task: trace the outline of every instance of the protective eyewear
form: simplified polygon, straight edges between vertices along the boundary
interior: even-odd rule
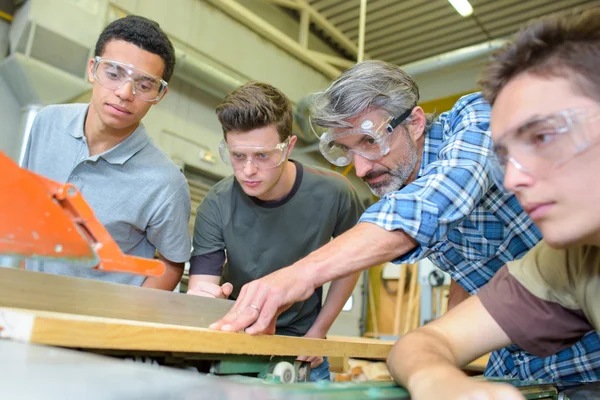
[[[160,99],[168,86],[167,82],[149,73],[128,64],[117,61],[104,59],[102,57],[96,56],[92,71],[95,80],[103,86],[111,90],[116,90],[122,88],[127,82],[131,82],[131,87],[133,95],[145,101],[152,102]]]
[[[285,161],[287,154],[287,150],[289,146],[290,139],[289,137],[284,142],[280,143],[273,147],[253,146],[229,146],[224,138],[219,145],[219,151],[221,158],[226,164],[231,166],[236,170],[244,169],[249,160],[257,169],[267,169],[274,168],[280,165]]]
[[[311,119],[311,128],[320,141],[320,150],[324,157],[331,163],[337,166],[346,166],[351,163],[355,153],[369,160],[376,160],[388,154],[390,150],[390,145],[392,141],[392,134],[395,128],[407,119],[412,113],[414,107],[409,109],[399,116],[395,117],[385,115],[381,122],[377,123],[369,119],[365,119],[361,121],[358,128],[354,127],[349,129],[332,128],[320,135],[317,132],[317,128]]]
[[[545,179],[556,169],[593,145],[599,142],[598,127],[595,123],[600,116],[600,109],[569,109],[545,116],[532,119],[522,125],[503,134],[494,144],[494,152],[490,158],[492,176],[497,186],[503,189],[504,176],[506,167],[509,162],[519,170],[535,178]]]

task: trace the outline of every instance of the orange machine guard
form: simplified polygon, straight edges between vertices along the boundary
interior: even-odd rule
[[[160,261],[125,255],[106,229],[96,218],[93,212],[76,187],[70,184],[61,184],[20,168],[0,151],[0,254],[23,258],[59,259],[67,262],[84,264],[97,269],[109,272],[124,272],[149,276],[161,276],[164,272],[164,264]]]

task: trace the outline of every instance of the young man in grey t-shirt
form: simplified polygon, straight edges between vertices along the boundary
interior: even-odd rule
[[[146,277],[123,273],[109,273],[80,266],[55,262],[27,261],[27,269],[36,271],[160,289],[173,290],[182,276],[183,264],[188,260],[191,243],[188,225],[190,214],[189,190],[185,178],[177,166],[152,143],[140,121],[154,104],[158,103],[167,92],[167,82],[172,75],[175,63],[174,49],[168,38],[155,22],[139,16],[129,16],[113,22],[106,27],[97,41],[95,55],[89,62],[89,80],[93,85],[91,103],[48,106],[34,119],[23,167],[56,181],[72,183],[78,188],[94,212],[124,253],[152,259],[157,251],[166,268],[162,277]]]
[[[221,157],[234,168],[234,175],[224,179],[213,187],[198,209],[195,225],[188,294],[225,298],[237,298],[243,285],[288,265],[312,252],[355,225],[363,210],[355,190],[343,176],[327,170],[304,166],[298,162],[288,159],[297,139],[292,134],[292,109],[289,100],[277,89],[267,84],[251,82],[229,94],[217,108],[217,114],[223,128],[225,138],[221,144]],[[306,300],[293,305],[279,317],[276,330],[277,334],[324,338],[355,286],[358,274],[333,281],[323,307],[321,287]],[[320,357],[301,357],[311,362],[311,380],[329,379],[328,363]]]

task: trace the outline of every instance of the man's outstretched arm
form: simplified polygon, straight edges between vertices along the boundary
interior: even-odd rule
[[[416,247],[417,243],[402,230],[388,231],[374,224],[368,223],[359,224],[289,267],[284,268],[243,286],[235,304],[225,317],[211,325],[211,329],[236,332],[245,329],[248,334],[274,333],[277,316],[295,302],[307,299],[315,289],[327,282],[397,258]]]

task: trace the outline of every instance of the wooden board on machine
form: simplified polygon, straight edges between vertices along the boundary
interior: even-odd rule
[[[387,356],[393,342],[368,339],[335,337],[327,340],[298,338],[279,336],[251,336],[244,334],[209,331],[206,327],[227,312],[233,303],[229,301],[205,298],[60,276],[0,268],[0,337],[40,344],[76,348],[229,354],[274,355],[315,355],[383,359]]]
[[[357,338],[313,339],[298,337],[259,335],[253,336],[242,333],[233,333],[212,331],[204,328],[115,319],[53,312],[5,308],[0,308],[0,338],[4,338],[38,344],[75,348],[192,353],[285,356],[312,355],[377,359],[385,359],[394,342],[388,341],[376,341],[369,339],[363,342]]]
[[[77,278],[4,268],[0,268],[0,307],[52,312],[97,317],[175,325],[202,328],[207,328],[210,324],[223,316],[233,305],[232,301],[199,297],[178,293],[122,285]]]

